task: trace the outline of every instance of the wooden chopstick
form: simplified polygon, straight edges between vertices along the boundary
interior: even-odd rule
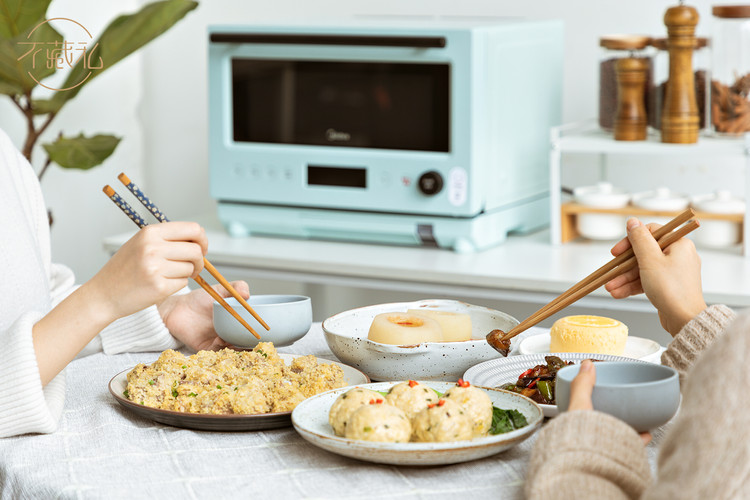
[[[632,246],[619,255],[602,266],[574,285],[530,316],[526,321],[543,312],[547,309],[555,306],[567,296],[579,290],[596,277],[621,265],[634,256]],[[670,233],[683,224],[695,216],[694,209],[688,208],[661,227],[653,232],[653,236],[657,240]],[[520,323],[517,327],[521,327]]]
[[[253,309],[247,302],[207,259],[203,258],[204,266],[213,277],[266,329],[270,329],[268,325]],[[129,178],[126,174],[122,173],[117,177],[144,206],[151,213],[161,222],[169,222],[169,220],[158,208]]]
[[[262,338],[216,291],[198,274],[194,279],[201,287],[251,333],[258,339]],[[117,194],[111,186],[105,185],[103,191],[138,227],[142,228],[148,225],[142,217],[123,199]]]
[[[553,300],[548,304],[541,308],[508,332],[502,337],[501,341],[507,341],[592,292],[616,277],[634,268],[637,264],[637,260],[631,248],[629,252],[630,256],[623,260],[618,256],[607,264],[585,278]],[[673,231],[659,231],[658,244],[662,250],[694,230],[701,226],[697,220],[693,220]],[[683,218],[688,211],[681,214],[670,222],[670,227],[674,227],[673,221]],[[619,262],[619,264],[612,265],[613,262]]]

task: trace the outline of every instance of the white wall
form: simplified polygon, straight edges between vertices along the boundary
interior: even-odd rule
[[[143,188],[173,220],[215,209],[207,188],[206,26],[210,24],[255,23],[361,15],[460,16],[515,16],[564,19],[566,28],[563,118],[567,122],[593,117],[597,109],[598,35],[621,32],[630,33],[664,34],[662,19],[667,3],[639,0],[624,2],[583,0],[518,2],[491,0],[397,0],[385,0],[378,2],[327,0],[277,0],[273,2],[253,0],[206,0],[167,34],[90,84],[64,111],[44,137],[53,138],[60,129],[68,133],[107,131],[124,137],[122,144],[104,166],[88,172],[64,171],[54,166],[42,183],[47,201],[54,211],[53,244],[54,258],[71,266],[81,281],[91,276],[106,260],[100,243],[103,236],[128,230],[132,225],[99,191],[106,182],[117,188],[116,174],[123,170]],[[95,35],[118,13],[134,10],[141,1],[99,2],[92,0],[55,0],[48,14],[77,19]],[[15,109],[3,102],[0,108],[0,127],[8,131],[20,147],[25,127]],[[709,34],[710,3],[703,0],[695,3],[702,17],[698,33]],[[37,166],[44,155],[36,153]]]

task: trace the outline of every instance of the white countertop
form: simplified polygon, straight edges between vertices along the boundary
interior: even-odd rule
[[[419,292],[435,290],[437,284],[445,294],[544,302],[554,297],[611,259],[609,242],[572,242],[558,246],[550,245],[548,231],[543,231],[523,236],[512,236],[505,243],[479,253],[459,254],[443,249],[251,236],[240,238],[230,237],[213,218],[198,220],[206,227],[209,241],[208,259],[216,266],[236,267],[263,277],[312,283],[350,285]],[[733,307],[750,307],[750,259],[742,258],[739,248],[725,251],[700,250],[705,299],[710,303],[723,303]],[[653,310],[643,296],[615,302],[603,288],[581,301],[589,305],[617,309],[642,311]],[[104,244],[107,251],[114,252],[133,232],[105,238]]]

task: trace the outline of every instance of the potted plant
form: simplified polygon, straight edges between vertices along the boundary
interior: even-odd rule
[[[46,14],[51,0],[0,0],[0,93],[8,96],[25,118],[27,126],[26,138],[21,153],[31,162],[35,144],[64,106],[100,74],[166,31],[197,6],[197,2],[186,0],[165,0],[147,4],[136,13],[118,16],[107,26],[98,38],[82,48],[65,39],[49,24]],[[64,168],[90,169],[100,164],[113,153],[121,138],[108,134],[64,136],[61,132],[54,141],[42,144],[47,156],[37,174],[40,180],[51,163],[55,163]],[[62,85],[58,89],[43,82],[66,64],[71,68]],[[55,91],[50,98],[42,99],[34,95],[39,85]],[[81,25],[72,19],[57,18],[61,22],[72,22]]]

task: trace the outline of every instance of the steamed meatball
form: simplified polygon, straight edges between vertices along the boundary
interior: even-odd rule
[[[352,414],[346,427],[345,438],[381,442],[409,442],[412,432],[412,426],[403,411],[393,406],[385,404],[370,404],[360,407]]]
[[[383,400],[383,395],[371,390],[362,388],[354,388],[340,395],[333,404],[329,412],[329,422],[336,435],[340,436],[344,436],[348,422],[352,414],[363,405],[367,405],[371,401]]]
[[[489,430],[492,423],[493,411],[492,401],[486,392],[481,389],[471,386],[462,387],[456,386],[450,389],[444,394],[443,398],[457,403],[468,417],[472,423],[474,436],[478,436],[485,435]]]
[[[473,436],[473,428],[471,420],[458,404],[450,400],[441,400],[438,404],[424,409],[416,415],[412,422],[414,431],[413,436],[414,440],[420,442],[444,442],[470,440]]]
[[[393,386],[388,393],[386,397],[386,402],[403,410],[410,420],[418,413],[430,404],[437,403],[438,399],[437,393],[431,388],[413,381],[399,383]]]

